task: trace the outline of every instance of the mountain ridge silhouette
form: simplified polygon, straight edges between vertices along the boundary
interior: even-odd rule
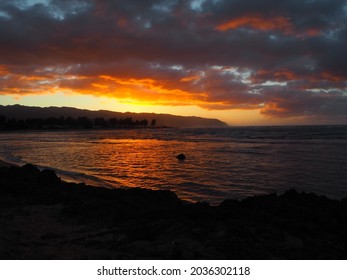
[[[217,119],[205,118],[194,116],[183,116],[168,114],[146,113],[141,113],[125,112],[125,113],[106,110],[96,110],[96,111],[71,107],[57,107],[55,106],[47,107],[25,106],[16,104],[17,105],[5,105],[7,106],[0,105],[0,115],[3,115],[7,119],[47,118],[52,117],[62,117],[60,116],[76,118],[80,117],[97,118],[131,118],[135,120],[139,120],[146,119],[150,122],[156,119],[156,127],[167,127],[190,128],[198,127],[205,128],[209,127],[213,128],[224,127],[228,127],[227,124]]]

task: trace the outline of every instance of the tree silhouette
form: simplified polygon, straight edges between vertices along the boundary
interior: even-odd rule
[[[121,128],[125,129],[130,128],[130,129],[137,128],[144,128],[148,127],[148,119],[138,120],[134,120],[130,117],[126,118],[121,118],[119,119],[114,117],[109,119],[105,119],[102,117],[98,117],[92,120],[86,117],[78,117],[77,119],[70,117],[66,117],[62,116],[58,118],[54,117],[50,117],[45,119],[39,118],[17,119],[9,119],[7,120],[5,116],[0,115],[0,130],[13,130],[36,129],[79,129],[102,128],[112,128],[114,129]],[[151,126],[155,126],[155,120],[152,119]]]
[[[107,121],[104,121],[106,120],[102,117],[98,118],[95,118],[94,121],[94,126],[99,127],[106,128],[108,125]]]
[[[1,115],[0,116],[0,128],[3,128],[6,122],[6,120],[5,116]]]

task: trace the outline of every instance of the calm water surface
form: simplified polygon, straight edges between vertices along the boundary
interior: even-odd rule
[[[275,192],[280,193],[287,189],[294,188],[305,191],[311,191],[334,198],[347,197],[347,126],[301,126],[299,127],[237,127],[218,129],[171,129],[63,131],[17,132],[0,134],[0,158],[16,164],[32,163],[42,168],[47,167],[54,168],[63,179],[73,181],[82,181],[93,185],[113,187],[142,187],[154,189],[174,190],[181,198],[190,201],[207,201],[214,204],[228,198],[242,198],[247,196]],[[181,163],[174,157],[182,151],[188,158]]]

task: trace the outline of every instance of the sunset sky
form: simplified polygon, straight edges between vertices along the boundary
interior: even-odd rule
[[[18,104],[34,106],[67,106],[97,110],[167,113],[217,118],[234,125],[288,124],[347,124],[347,0],[157,0],[0,0],[0,105]]]

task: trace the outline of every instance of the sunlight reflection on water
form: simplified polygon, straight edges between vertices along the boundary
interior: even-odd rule
[[[1,135],[0,157],[6,160],[19,163],[32,163],[42,167],[51,167],[58,170],[60,176],[68,180],[83,181],[89,184],[113,187],[144,187],[154,189],[163,189],[175,191],[181,198],[190,201],[207,201],[217,203],[227,198],[240,198],[251,195],[282,191],[294,187],[300,190],[313,191],[333,197],[347,196],[346,138],[320,139],[299,138],[294,134],[295,138],[278,137],[279,132],[270,131],[266,134],[248,130],[248,134],[235,130],[217,130],[213,132],[209,130],[163,130],[118,131],[77,131],[10,133]],[[183,152],[188,158],[184,161],[178,161],[175,156]],[[255,135],[250,139],[251,132]]]

